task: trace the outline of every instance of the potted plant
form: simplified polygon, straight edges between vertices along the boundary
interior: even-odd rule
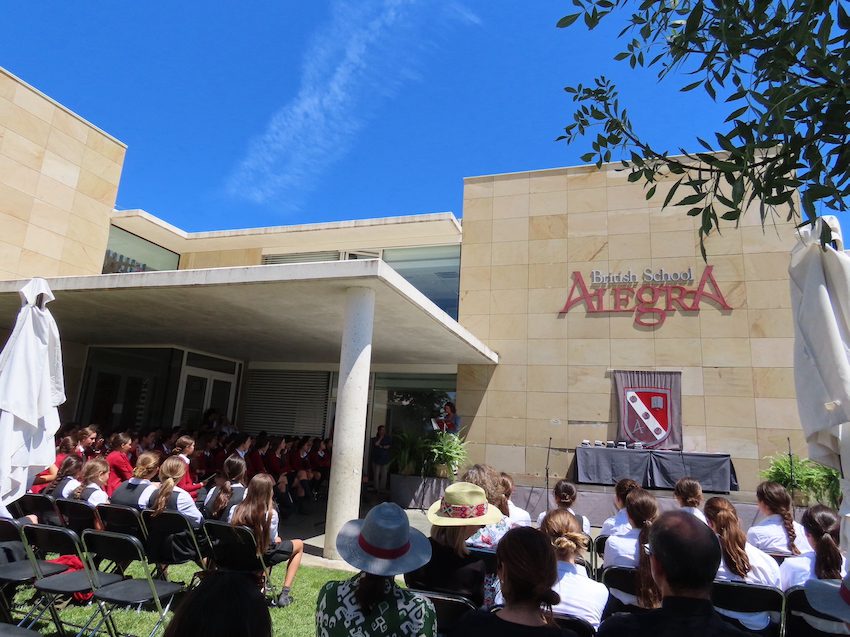
[[[769,457],[770,462],[769,467],[761,472],[761,476],[766,480],[776,482],[784,486],[792,495],[796,506],[808,506],[810,501],[822,502],[834,508],[838,508],[841,497],[838,472],[834,469],[808,459],[803,459],[795,455],[780,453]]]
[[[445,478],[456,475],[460,466],[466,462],[468,455],[464,441],[456,434],[445,432],[438,432],[430,439],[428,447],[431,462],[436,477]]]

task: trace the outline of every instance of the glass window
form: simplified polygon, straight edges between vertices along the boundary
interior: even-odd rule
[[[458,316],[460,249],[460,245],[386,249],[383,252],[383,260],[455,320]]]
[[[178,269],[180,255],[115,226],[110,226],[107,248],[103,268],[103,273],[116,273],[169,270],[174,270]]]

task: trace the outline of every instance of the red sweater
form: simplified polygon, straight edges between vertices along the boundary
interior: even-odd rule
[[[110,498],[116,488],[123,482],[130,479],[133,474],[133,468],[126,454],[116,450],[109,453],[106,458],[110,470],[105,491]]]
[[[190,463],[185,461],[185,459],[181,458],[186,465],[186,471],[181,479],[178,483],[177,486],[186,491],[191,497],[194,500],[198,492],[204,485],[201,483],[195,483],[193,477]]]

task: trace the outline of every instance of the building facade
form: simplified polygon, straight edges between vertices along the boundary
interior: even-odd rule
[[[447,400],[456,402],[473,461],[486,461],[514,474],[521,484],[541,484],[549,448],[552,477],[566,475],[581,440],[612,440],[618,418],[612,378],[613,370],[667,370],[681,373],[684,450],[731,453],[742,490],[753,490],[766,456],[791,447],[805,455],[793,387],[793,338],[787,270],[794,226],[781,218],[762,227],[756,210],[735,227],[707,239],[707,264],[700,256],[696,222],[676,207],[660,210],[667,186],[662,183],[652,201],[619,170],[581,167],[465,179],[462,223],[451,213],[269,228],[187,233],[143,211],[114,211],[125,146],[0,68],[0,280],[80,275],[79,290],[111,286],[115,276],[173,271],[200,272],[228,268],[243,286],[257,267],[379,259],[419,292],[402,290],[453,330],[476,337],[499,356],[456,355],[451,344],[443,351],[373,358],[368,391],[367,435],[383,423],[395,431],[422,428]],[[151,329],[146,340],[146,307],[140,305],[138,329],[96,334],[77,329],[78,339],[63,342],[69,400],[62,410],[64,419],[130,428],[194,424],[212,407],[248,429],[324,435],[333,429],[339,361],[314,349],[199,346],[184,331]],[[226,294],[204,312],[232,321]],[[3,316],[0,331],[10,328],[15,316]],[[176,291],[169,303],[181,304]]]

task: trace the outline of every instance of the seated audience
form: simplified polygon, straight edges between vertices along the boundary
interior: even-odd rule
[[[110,469],[109,480],[106,487],[107,496],[111,496],[117,487],[123,482],[130,479],[133,475],[133,469],[128,456],[132,447],[132,439],[127,433],[122,432],[111,435],[109,446],[111,450],[105,457]]]
[[[548,538],[541,532],[531,527],[518,527],[508,531],[499,543],[496,553],[497,567],[505,606],[496,612],[489,612],[485,610],[471,611],[464,615],[450,631],[449,635],[461,637],[500,637],[512,635],[520,635],[528,637],[555,637],[575,634],[571,631],[562,630],[552,618],[552,607],[560,602],[559,595],[553,589],[558,576],[554,550]]]
[[[267,434],[261,432],[257,437],[252,449],[248,453],[245,458],[247,465],[249,475],[253,476],[267,472],[265,457],[267,455],[271,441]]]
[[[170,455],[177,457],[183,461],[185,465],[185,471],[177,486],[188,493],[193,500],[197,498],[199,493],[204,486],[203,483],[196,482],[192,472],[191,459],[195,450],[195,442],[192,437],[185,435],[179,437],[175,442]]]
[[[54,479],[43,491],[44,494],[56,498],[69,499],[74,491],[80,484],[81,475],[84,463],[80,456],[72,454],[65,457]]]
[[[395,635],[407,635],[419,637],[436,637],[436,613],[430,601],[395,584],[394,576],[414,570],[426,564],[431,559],[431,548],[427,539],[421,532],[410,528],[406,512],[394,503],[383,503],[371,509],[363,520],[353,520],[346,523],[337,535],[336,546],[341,558],[361,571],[348,580],[327,582],[319,592],[316,613],[316,635],[320,637],[371,637]]]
[[[802,526],[793,519],[791,497],[783,486],[774,482],[763,482],[758,485],[756,492],[759,512],[763,517],[760,521],[749,528],[747,532],[747,540],[756,547],[769,554],[786,555],[798,555],[811,552],[812,548],[805,538],[805,532]]]
[[[90,426],[79,429],[76,433],[76,443],[75,452],[80,458],[84,460],[91,456],[96,455],[94,449],[97,438],[97,432],[94,427]]]
[[[61,439],[58,445],[56,456],[54,463],[35,476],[30,492],[35,493],[42,493],[55,479],[59,472],[59,468],[66,457],[74,452],[75,445],[73,437],[67,436]]]
[[[471,556],[465,541],[482,526],[499,520],[504,516],[498,509],[488,504],[484,490],[480,487],[470,483],[458,482],[448,486],[442,498],[432,504],[427,513],[428,520],[432,524],[430,541],[432,554],[430,561],[420,568],[405,575],[405,583],[413,588],[451,593],[461,595],[471,600],[479,607],[484,604],[484,583],[486,571],[484,560]]]
[[[261,473],[252,478],[243,501],[230,511],[229,520],[234,526],[245,526],[253,530],[259,554],[261,554],[266,565],[271,567],[288,560],[284,583],[276,604],[280,607],[288,606],[293,600],[289,594],[303,555],[303,542],[297,539],[289,540],[282,540],[279,535],[279,517],[273,502],[273,494],[274,480],[269,474]]]
[[[641,613],[617,614],[603,621],[598,632],[598,637],[744,637],[750,634],[727,622],[715,611],[711,602],[712,583],[721,560],[721,550],[718,540],[708,526],[689,514],[681,511],[670,511],[661,515],[649,532],[647,552],[652,576],[663,600],[660,608]]]
[[[327,448],[326,441],[318,437],[314,438],[311,453],[311,466],[317,470],[320,474],[320,478],[319,483],[328,480],[330,476],[331,459],[330,454]]]
[[[721,497],[712,497],[705,504],[705,514],[709,527],[717,534],[721,548],[721,562],[715,579],[723,581],[737,581],[779,588],[780,578],[779,566],[773,558],[746,541],[746,536],[741,528],[736,509],[728,499]],[[767,612],[751,613],[741,613],[718,608],[718,612],[739,621],[744,629],[755,631],[764,631],[769,629],[770,617]]]
[[[574,484],[564,479],[558,481],[553,489],[553,495],[556,508],[563,509],[571,513],[578,519],[585,534],[590,535],[590,524],[588,519],[584,516],[575,513],[572,507],[578,497],[578,493]],[[537,521],[538,526],[541,524],[546,512],[539,513]]]
[[[185,474],[187,465],[179,456],[169,456],[162,464],[159,471],[160,483],[159,488],[151,493],[147,507],[153,510],[155,516],[165,510],[178,511],[188,518],[194,527],[199,527],[203,521],[203,517],[189,494],[177,485]]]
[[[157,452],[145,451],[139,455],[133,471],[133,476],[128,480],[120,484],[113,492],[110,499],[112,504],[133,507],[141,510],[146,508],[153,493],[160,487],[150,481],[159,473],[159,460],[160,456]]]
[[[109,476],[109,465],[105,459],[99,457],[95,457],[87,461],[83,467],[82,474],[79,485],[73,490],[69,499],[84,501],[94,506],[101,504],[109,503],[109,499],[106,493],[105,489]]]
[[[244,500],[247,480],[247,465],[244,459],[237,455],[232,455],[225,460],[222,469],[216,477],[214,486],[207,495],[204,501],[204,515],[207,519],[224,520],[229,519],[230,511]]]
[[[574,616],[583,619],[598,629],[609,595],[607,588],[602,584],[590,578],[584,565],[575,563],[581,551],[587,550],[589,541],[587,535],[582,532],[578,521],[574,515],[563,509],[556,509],[547,513],[542,522],[540,529],[549,539],[555,549],[557,561],[558,580],[552,589],[559,595],[561,601],[552,608],[554,612]]]
[[[255,580],[248,574],[229,571],[214,571],[204,575],[197,587],[191,589],[176,608],[173,616],[166,628],[163,637],[272,637],[272,623],[266,600]]]
[[[846,561],[840,550],[840,518],[834,510],[824,505],[815,505],[806,510],[801,519],[801,523],[807,541],[815,550],[800,555],[786,558],[779,567],[782,589],[786,590],[794,586],[802,585],[810,579],[841,579],[846,573]]]
[[[678,480],[674,488],[674,495],[681,509],[693,515],[705,523],[707,519],[699,507],[703,504],[703,495],[701,485],[698,480],[688,477],[683,477]]]
[[[632,530],[624,534],[611,536],[607,540],[604,552],[604,567],[618,566],[636,569],[639,596],[635,596],[618,589],[611,589],[610,595],[626,605],[634,605],[644,608],[655,608],[659,601],[658,592],[649,573],[649,563],[645,554],[641,547],[646,543],[650,527],[658,515],[658,506],[655,497],[641,487],[631,491],[626,497],[625,508]]]
[[[506,472],[501,472],[502,485],[507,501],[509,514],[508,516],[513,524],[520,526],[531,526],[531,521],[530,514],[525,510],[513,503],[511,499],[514,489],[514,482],[512,476]]]
[[[625,508],[625,501],[628,494],[633,490],[639,488],[638,482],[628,478],[619,480],[615,486],[615,490],[614,501],[617,512],[614,516],[606,519],[603,523],[600,534],[606,536],[623,534],[631,530],[631,528]]]
[[[475,464],[467,469],[460,477],[460,481],[474,484],[482,488],[485,492],[488,503],[496,508],[502,513],[502,518],[496,522],[486,525],[474,533],[466,542],[469,546],[493,550],[503,535],[514,526],[509,517],[509,510],[503,487],[500,473],[491,466],[486,464]]]

